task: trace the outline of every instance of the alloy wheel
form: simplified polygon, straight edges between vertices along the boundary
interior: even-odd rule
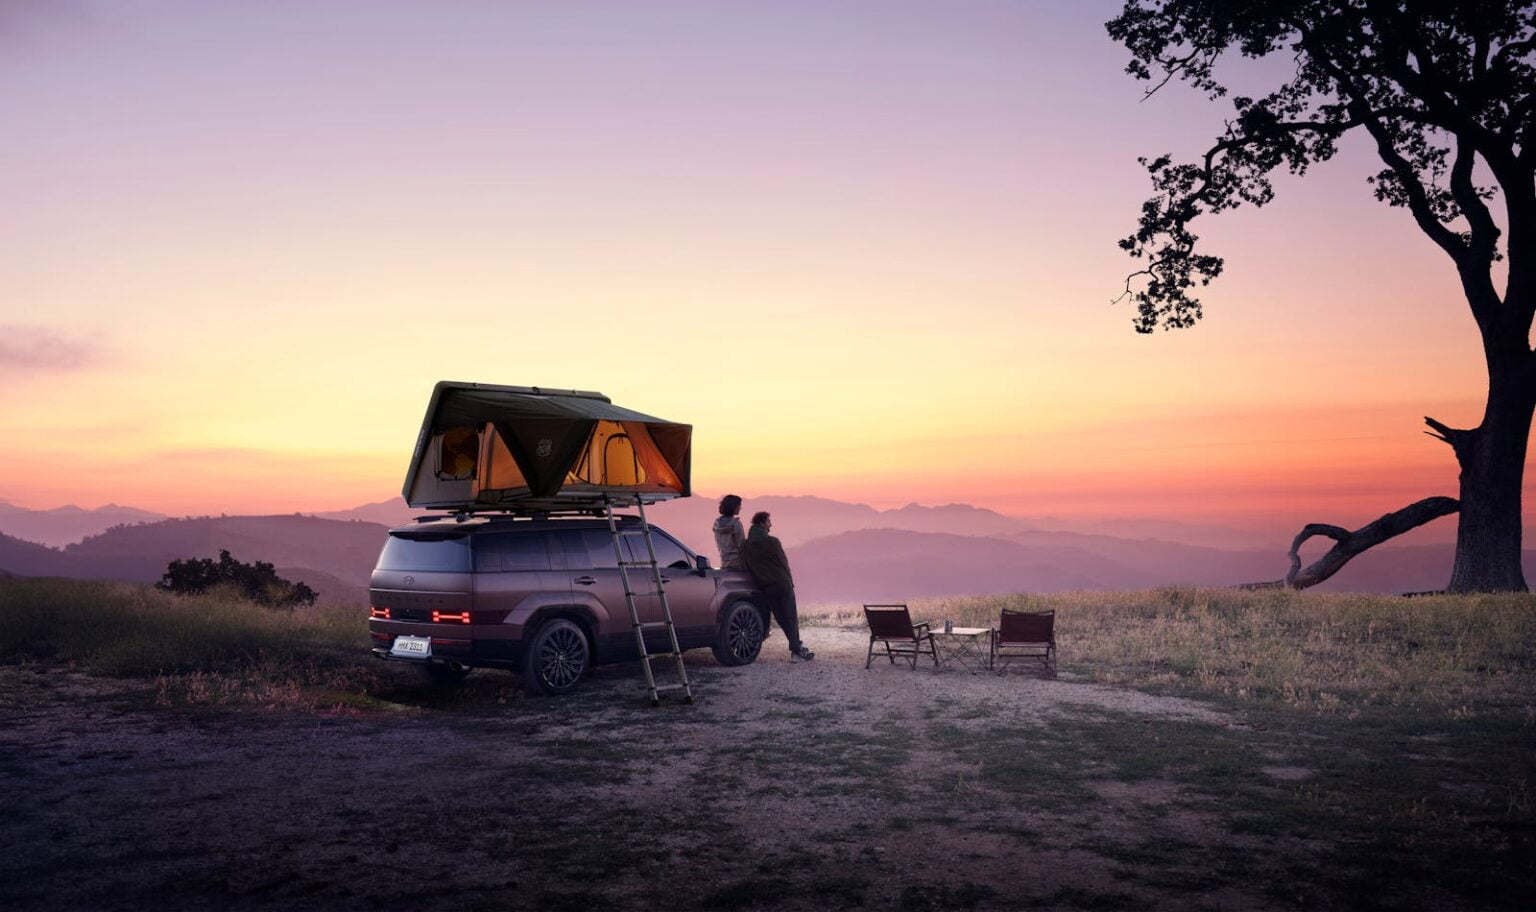
[[[553,631],[545,638],[540,650],[539,665],[541,676],[551,687],[564,688],[572,684],[585,672],[587,663],[587,651],[585,639],[577,630],[562,628]]]
[[[736,658],[746,660],[753,657],[762,640],[762,631],[761,622],[755,610],[736,610],[731,619],[727,636],[727,641],[731,652]]]

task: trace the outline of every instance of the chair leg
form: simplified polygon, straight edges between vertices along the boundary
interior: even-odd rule
[[[868,670],[872,661],[873,651],[873,647],[875,643],[874,637],[872,636],[869,642],[866,660],[866,670]]]

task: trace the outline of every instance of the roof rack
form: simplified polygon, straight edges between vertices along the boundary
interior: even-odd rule
[[[607,508],[606,496],[616,508],[632,508],[640,504],[648,505],[674,499],[678,495],[647,492],[643,493],[573,495],[569,493],[562,493],[556,496],[540,498],[524,497],[492,503],[458,503],[441,507],[442,512],[456,514],[508,514],[521,515],[538,513],[555,514],[579,514],[604,516]]]
[[[412,517],[415,523],[439,522],[450,519],[465,522],[472,518],[493,519],[497,518],[542,520],[557,517],[603,518],[608,514],[603,507],[561,505],[556,507],[519,505],[505,505],[492,508],[478,506],[473,509],[458,509],[446,508],[439,513]],[[630,514],[616,515],[619,521],[638,521],[639,517]]]

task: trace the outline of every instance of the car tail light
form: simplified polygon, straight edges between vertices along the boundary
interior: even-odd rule
[[[470,612],[466,611],[458,613],[441,612],[433,609],[432,614],[432,621],[435,623],[448,623],[457,622],[465,624],[471,624]]]
[[[386,607],[382,608],[374,606],[370,606],[370,617],[374,619],[384,619],[388,620],[391,616],[390,609]]]

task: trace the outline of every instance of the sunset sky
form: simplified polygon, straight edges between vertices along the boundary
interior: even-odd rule
[[[1150,189],[1137,155],[1197,156],[1230,112],[1177,85],[1147,101],[1102,26],[1119,4],[1084,0],[880,2],[174,2],[80,0],[0,6],[0,501],[31,507],[114,502],[175,514],[336,510],[397,495],[432,383],[440,379],[602,390],[623,406],[695,425],[694,488],[703,492],[811,494],[884,506],[965,501],[1020,515],[1359,524],[1425,495],[1457,493],[1451,451],[1422,433],[1422,416],[1475,426],[1485,389],[1476,334],[1449,263],[1402,212],[1376,204],[1364,177],[1378,168],[1359,139],[1303,181],[1280,179],[1277,203],[1212,219],[1199,232],[1228,269],[1205,297],[1207,318],[1192,331],[1135,335],[1130,304],[1111,305],[1133,263],[1116,247]]]

